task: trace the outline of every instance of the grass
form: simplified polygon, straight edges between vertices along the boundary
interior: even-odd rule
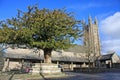
[[[18,79],[24,79],[22,80],[31,79],[38,79],[43,78],[38,74],[34,75],[28,74],[15,74],[13,78],[12,77],[13,80]]]
[[[28,74],[22,74],[10,73],[12,74],[7,73],[4,73],[0,74],[0,80],[21,80],[34,79],[38,79],[43,78],[38,74],[34,75]]]
[[[43,75],[39,74],[33,74],[23,73],[25,74],[21,73],[7,72],[4,73],[0,72],[0,80],[30,80],[37,79],[41,79],[45,78],[43,79],[48,78],[55,78],[62,77],[66,77],[67,75],[63,73],[53,74],[41,74]]]

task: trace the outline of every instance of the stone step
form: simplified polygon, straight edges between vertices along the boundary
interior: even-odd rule
[[[41,66],[44,67],[48,67],[48,66],[49,65],[49,67],[53,68],[58,68],[58,65],[56,64],[50,65],[52,64],[45,64],[42,63],[41,65],[39,64],[36,65],[35,63],[35,66],[32,67],[36,67],[36,68]]]
[[[51,68],[47,67],[49,68],[32,68],[32,70],[42,70],[40,69],[48,70],[49,69],[53,70],[62,69],[60,68]]]
[[[38,66],[38,64],[32,67],[32,71],[31,69],[32,74],[36,73],[34,74],[39,73],[49,73],[47,74],[56,73],[60,73],[61,72],[61,68],[59,68],[57,64],[51,64],[45,63],[41,63],[41,65],[39,64]]]

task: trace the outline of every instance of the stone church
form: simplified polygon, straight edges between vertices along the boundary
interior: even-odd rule
[[[99,34],[98,29],[98,22],[96,18],[94,19],[94,23],[89,15],[88,24],[86,24],[83,20],[83,24],[84,28],[83,27],[84,34],[84,38],[83,36],[84,41],[84,45],[76,45],[66,50],[54,51],[52,53],[52,63],[58,64],[62,65],[63,68],[67,70],[68,69],[74,70],[72,69],[75,67],[88,67],[90,65],[91,67],[95,67],[95,64],[94,64],[97,57],[101,55]],[[11,49],[13,48],[8,48],[6,51],[5,55],[4,53],[4,64],[3,71],[8,70],[17,69],[21,69],[21,67],[25,66],[29,66],[29,64],[34,64],[34,65],[38,63],[43,63],[44,58],[43,51],[41,50],[32,49],[24,48],[19,48]]]

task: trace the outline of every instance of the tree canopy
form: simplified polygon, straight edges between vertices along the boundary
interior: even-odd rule
[[[29,6],[27,12],[24,12],[20,10],[18,10],[18,12],[17,16],[10,19],[8,19],[0,23],[0,43],[15,44],[24,44],[28,45],[32,47],[36,47],[42,49],[49,49],[53,50],[58,49],[62,49],[69,48],[72,44],[77,38],[81,37],[81,33],[80,26],[79,27],[80,22],[76,20],[71,12],[68,12],[64,9],[56,9],[52,10],[48,9],[39,9],[38,6]]]

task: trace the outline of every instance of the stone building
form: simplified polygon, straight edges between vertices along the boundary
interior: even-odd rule
[[[115,52],[111,52],[113,53],[109,53],[104,55],[99,56],[98,60],[100,64],[99,67],[104,68],[118,68],[119,67],[120,69],[120,58]]]
[[[82,45],[76,45],[66,50],[57,51],[53,51],[52,54],[52,62],[57,64],[61,64],[64,69],[68,68],[72,70],[75,67],[88,67],[90,65],[91,67],[95,67],[95,64],[94,63],[96,58],[101,55],[100,50],[100,42],[98,30],[98,23],[96,17],[93,24],[92,21],[91,17],[89,17],[88,22],[88,24],[87,25],[84,21],[83,24],[84,30],[83,28],[84,34],[84,45],[80,46]],[[30,63],[42,63],[43,61],[43,57],[44,59],[43,51],[41,50],[37,50],[36,52],[36,49],[26,49],[28,48],[24,49],[19,48],[11,49],[13,48],[9,48],[6,51],[5,55],[4,53],[4,64],[3,71],[7,70],[16,69],[20,69],[24,67],[24,65],[28,65]]]

